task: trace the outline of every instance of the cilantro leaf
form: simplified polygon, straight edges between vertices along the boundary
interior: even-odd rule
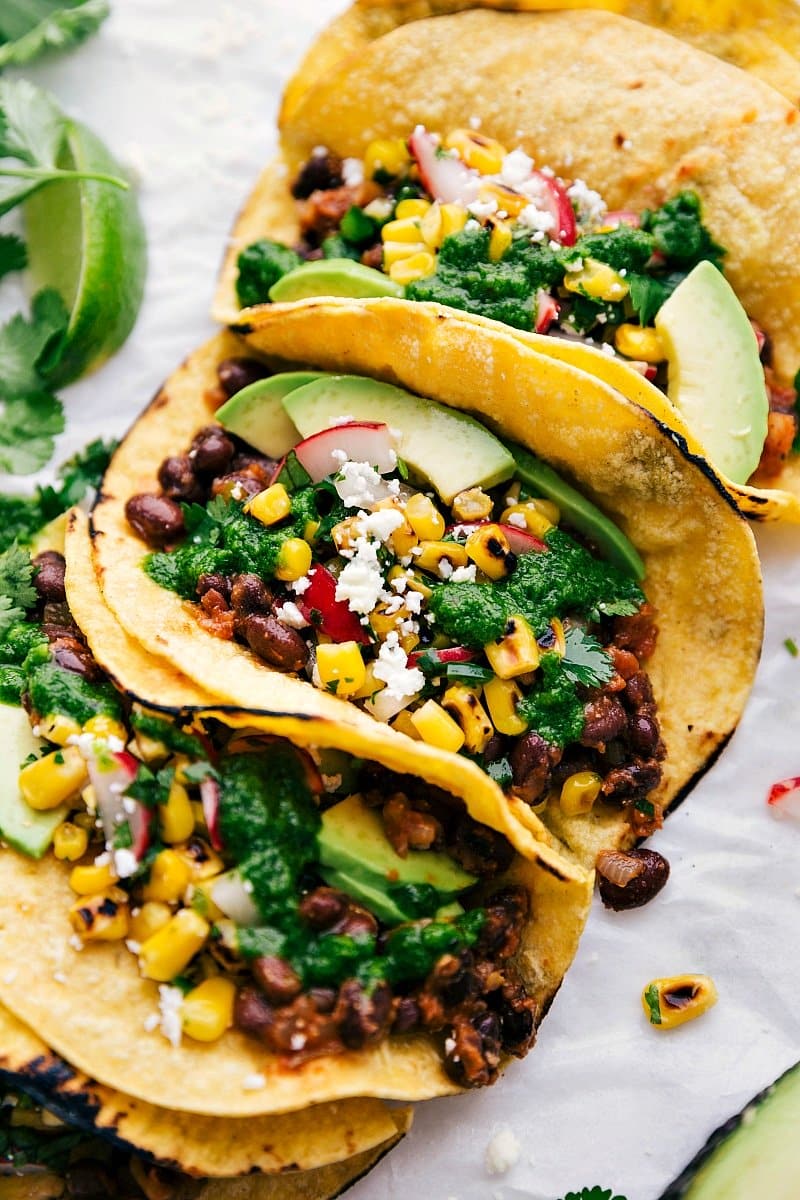
[[[614,673],[614,667],[610,658],[602,648],[598,640],[580,626],[575,625],[565,630],[565,638],[566,650],[561,662],[563,672],[571,682],[589,687],[597,687],[609,681]]]
[[[626,1200],[626,1198],[620,1195],[612,1195],[612,1189],[604,1189],[597,1185],[591,1188],[585,1187],[579,1192],[568,1192],[563,1198],[563,1200]]]
[[[624,598],[607,601],[600,601],[596,606],[596,611],[590,615],[595,619],[599,619],[601,615],[609,617],[620,616],[628,616],[635,615],[639,610],[639,605],[636,601]]]
[[[29,554],[14,544],[0,556],[0,637],[4,637],[12,625],[25,619],[25,612],[36,604],[37,594],[32,584],[34,568]]]
[[[62,404],[47,388],[40,370],[40,362],[65,331],[68,321],[67,311],[58,293],[47,288],[33,297],[30,319],[18,313],[0,328],[0,444],[0,470],[15,474],[28,474],[37,470],[47,462],[53,451],[53,437],[65,428]]]
[[[219,780],[219,774],[209,762],[205,761],[198,761],[181,767],[184,781],[195,784],[199,784],[207,779]]]
[[[63,409],[60,401],[49,392],[39,391],[5,401],[0,428],[0,470],[15,474],[31,474],[44,465],[52,455],[54,444],[53,436],[64,429]]]
[[[87,492],[97,488],[117,444],[114,440],[107,441],[97,438],[61,465],[57,473],[62,485],[57,488],[47,485],[39,488],[37,498],[41,509],[43,525],[82,500]]]
[[[642,326],[651,325],[657,313],[669,295],[669,288],[658,278],[645,274],[630,274],[627,279],[631,304]]]
[[[0,68],[27,63],[47,50],[62,50],[78,44],[95,31],[110,12],[107,0],[16,0],[16,4],[5,6],[5,11],[0,11]]]
[[[661,1025],[662,1021],[658,989],[657,985],[654,983],[649,985],[644,994],[644,999],[649,1011],[649,1019],[651,1024],[656,1025]]]
[[[27,250],[23,241],[14,234],[0,234],[0,279],[8,274],[24,269],[27,264]]]
[[[164,767],[155,772],[143,763],[138,766],[136,777],[126,790],[126,795],[140,802],[148,809],[153,809],[166,803],[174,777],[175,771],[174,767]]]

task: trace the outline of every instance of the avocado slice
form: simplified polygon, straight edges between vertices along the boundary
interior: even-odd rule
[[[800,1062],[751,1101],[741,1112],[714,1132],[703,1149],[662,1196],[660,1200],[753,1200],[757,1197],[772,1200],[796,1200],[800,1175],[800,1144],[796,1134],[800,1113]]]
[[[387,297],[404,298],[404,288],[382,272],[347,258],[330,258],[304,263],[280,278],[269,291],[269,297],[272,302],[288,302],[317,297],[374,298]]]
[[[713,264],[703,260],[684,279],[657,313],[654,323],[666,349],[668,358],[668,395],[706,451],[713,466],[735,483],[745,484],[758,465],[767,433],[768,398],[756,337],[746,313],[727,280]]]
[[[359,420],[385,423],[398,435],[397,452],[413,472],[429,482],[445,502],[450,503],[460,491],[475,486],[490,488],[510,478],[514,473],[514,459],[502,442],[472,417],[394,386],[364,377],[330,375],[289,393],[284,400],[284,407],[304,438],[328,428],[341,414],[348,414]]]
[[[26,712],[21,708],[3,705],[0,708],[0,838],[16,850],[30,857],[41,858],[50,846],[55,829],[66,819],[69,810],[64,806],[45,811],[34,810],[21,798],[18,782],[20,767],[31,752],[39,755],[43,742],[33,735]]]
[[[429,884],[440,894],[442,906],[446,906],[453,897],[478,882],[476,877],[462,870],[447,854],[435,851],[410,851],[404,859],[398,855],[387,838],[379,815],[365,805],[360,795],[352,795],[323,813],[318,840],[321,873],[329,884],[340,888],[361,901],[380,918],[394,924],[408,920],[411,915],[403,911],[399,898],[390,894],[390,889],[399,884]]]
[[[254,382],[234,394],[216,413],[217,420],[227,429],[267,456],[276,459],[282,458],[301,438],[282,404],[283,399],[292,391],[321,378],[321,372],[298,371],[280,373]]]
[[[509,449],[516,463],[516,473],[521,481],[555,503],[571,525],[595,543],[607,559],[639,580],[645,577],[645,566],[635,547],[619,528],[590,501],[564,480],[550,467],[520,445],[510,444]]]

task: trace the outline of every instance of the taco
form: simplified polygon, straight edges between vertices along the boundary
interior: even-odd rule
[[[94,560],[106,603],[130,636],[226,702],[283,711],[296,740],[309,719],[336,723],[356,753],[418,758],[427,780],[465,796],[490,795],[521,820],[540,810],[545,824],[591,867],[600,851],[627,846],[659,826],[664,811],[687,791],[731,735],[752,683],[761,637],[760,575],[752,537],[707,465],[691,461],[652,417],[591,376],[534,353],[499,328],[478,328],[431,306],[383,300],[253,310],[245,344],[223,334],[195,353],[164,387],[118,448],[92,516]],[[228,430],[215,423],[221,381],[263,375],[280,357],[296,369],[253,381],[218,411]],[[685,664],[703,661],[688,689]],[[332,378],[321,373],[339,368],[353,375]],[[290,451],[279,471],[270,457]]]
[[[796,202],[778,182],[800,157],[796,110],[765,85],[668,37],[622,18],[586,12],[519,14],[473,11],[409,24],[375,41],[367,53],[322,77],[284,122],[284,156],[266,170],[239,220],[222,275],[216,314],[230,321],[237,304],[292,301],[311,295],[389,295],[439,303],[512,326],[539,352],[559,356],[606,381],[673,427],[725,477],[743,511],[758,519],[800,520],[800,461],[794,378],[800,363],[796,332],[797,287],[787,268],[785,205]],[[608,62],[617,61],[621,44],[627,48],[606,104],[596,105],[592,97],[608,93]],[[547,105],[531,116],[526,96],[547,95]],[[431,51],[449,63],[445,72],[432,69]]]
[[[536,818],[516,819],[490,790],[437,789],[427,781],[424,757],[412,748],[403,757],[323,722],[279,713],[163,706],[173,696],[174,676],[126,640],[105,609],[89,559],[86,532],[75,519],[67,534],[66,604],[54,598],[56,561],[40,559],[36,585],[50,595],[47,611],[30,595],[10,644],[27,650],[19,670],[25,706],[44,745],[27,761],[22,744],[6,759],[23,762],[16,793],[6,794],[0,823],[9,848],[0,853],[0,999],[72,1070],[148,1105],[175,1111],[174,1126],[196,1113],[234,1129],[239,1118],[256,1166],[283,1165],[258,1126],[279,1117],[302,1153],[323,1162],[370,1148],[366,1131],[384,1127],[372,1145],[386,1140],[387,1112],[374,1098],[420,1099],[493,1082],[508,1058],[525,1054],[575,951],[591,897],[591,876],[533,834]],[[381,788],[390,788],[437,835],[400,855],[381,814]],[[132,658],[126,677],[159,686],[161,707],[113,689],[89,647],[106,648],[111,662]],[[134,1104],[147,1137],[168,1140],[140,1105]],[[366,1103],[363,1135],[346,1102]],[[137,1143],[135,1122],[126,1122],[123,1137]],[[81,1079],[73,1078],[63,1091],[81,1093]],[[80,1016],[91,1005],[91,1037]],[[80,611],[87,636],[71,620]]]

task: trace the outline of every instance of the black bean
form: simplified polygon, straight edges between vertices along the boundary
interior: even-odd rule
[[[261,956],[252,961],[252,973],[261,990],[271,1004],[278,1006],[291,1002],[300,992],[302,987],[301,980],[288,962],[277,956]]]
[[[400,997],[396,1003],[393,1029],[396,1034],[407,1032],[419,1026],[420,1014],[418,1003],[411,997]]]
[[[273,595],[260,577],[251,573],[245,573],[234,577],[230,590],[231,605],[238,617],[244,618],[257,613],[269,613],[273,602]]]
[[[585,705],[584,712],[585,723],[580,742],[586,747],[602,746],[618,737],[626,728],[627,720],[625,711],[621,703],[612,696],[603,694]]]
[[[553,767],[560,761],[561,751],[543,739],[538,733],[532,731],[527,733],[516,742],[510,756],[510,762],[515,793],[528,804],[535,803],[547,789]]]
[[[266,366],[257,359],[245,357],[230,357],[220,362],[217,367],[217,373],[220,385],[227,396],[230,397],[247,386],[266,376],[270,373]]]
[[[32,561],[37,570],[33,578],[33,585],[40,599],[52,603],[62,603],[66,600],[65,581],[65,560],[63,555],[53,550],[48,550],[34,557]]]
[[[234,1010],[234,1022],[237,1027],[248,1033],[263,1037],[274,1021],[274,1012],[264,996],[253,987],[245,985],[237,994]]]
[[[324,930],[329,929],[333,926],[344,916],[350,899],[343,893],[328,887],[318,887],[301,899],[299,906],[299,914],[311,927],[317,930]]]
[[[291,186],[292,195],[297,199],[307,199],[315,190],[328,190],[342,186],[343,180],[341,159],[325,150],[313,152],[310,158],[303,166]]]
[[[662,890],[668,880],[670,869],[668,861],[658,852],[644,848],[636,848],[627,853],[616,851],[601,851],[596,864],[600,896],[605,907],[618,911],[639,907],[649,902]],[[613,872],[615,866],[619,869],[625,862],[642,867],[641,872],[624,885],[613,882],[603,871]]]
[[[235,452],[235,448],[232,441],[219,426],[209,426],[198,433],[193,440],[190,453],[194,468],[200,475],[217,475],[227,470]]]
[[[196,588],[197,595],[201,597],[208,592],[212,591],[216,592],[227,600],[231,598],[231,581],[226,576],[216,573],[204,573],[199,576]]]
[[[132,496],[126,503],[125,510],[127,520],[136,533],[152,546],[161,547],[180,538],[185,532],[183,513],[176,502],[165,496],[143,493]]]
[[[271,665],[285,671],[298,672],[305,666],[308,658],[308,648],[300,635],[294,630],[284,625],[272,615],[254,614],[245,620],[244,635],[252,651]]]
[[[159,468],[158,481],[165,495],[174,500],[188,502],[198,502],[204,497],[204,489],[196,477],[192,460],[186,455],[166,457]]]
[[[99,677],[100,672],[91,652],[85,644],[76,638],[69,636],[56,639],[51,645],[54,661],[63,669],[79,675],[88,680],[94,680]]]
[[[392,1011],[392,993],[388,985],[382,982],[375,984],[368,993],[357,980],[347,980],[340,989],[336,1012],[339,1022],[339,1030],[342,1043],[349,1049],[360,1049],[381,1040],[388,1030]]]
[[[655,717],[645,712],[638,711],[631,716],[628,721],[628,735],[631,745],[638,754],[649,756],[655,753],[660,741],[659,725]]]

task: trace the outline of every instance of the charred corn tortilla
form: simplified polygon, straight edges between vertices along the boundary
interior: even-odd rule
[[[726,274],[748,312],[772,337],[778,376],[790,383],[800,365],[800,298],[790,232],[800,214],[800,197],[786,185],[800,166],[800,135],[796,109],[765,84],[660,32],[611,14],[590,12],[506,13],[477,10],[412,22],[381,37],[342,68],[332,69],[301,97],[284,123],[284,153],[262,174],[235,227],[222,272],[215,307],[217,317],[230,322],[235,311],[236,258],[243,248],[261,236],[292,243],[299,238],[288,181],[317,144],[343,155],[361,156],[373,137],[406,137],[418,122],[436,130],[465,127],[478,115],[484,131],[511,147],[522,145],[537,161],[570,178],[583,178],[615,208],[654,207],[687,186],[702,196],[704,219],[715,239],[727,248]],[[658,390],[628,368],[587,347],[524,334],[541,353],[565,357],[646,406],[698,449],[679,414]],[[729,485],[743,511],[753,518],[800,521],[800,461],[793,455],[779,476],[760,488]],[[382,8],[352,9],[343,19],[384,20],[387,13]],[[547,96],[544,105],[530,98]]]
[[[760,574],[752,535],[703,461],[692,463],[654,419],[597,379],[532,351],[498,326],[481,328],[433,306],[383,300],[367,302],[318,302],[250,311],[242,326],[250,346],[270,359],[371,375],[470,412],[544,458],[599,504],[633,541],[648,567],[644,590],[658,610],[659,644],[647,667],[656,693],[667,754],[662,782],[653,799],[666,807],[684,794],[732,734],[751,686],[760,649],[762,618]],[[178,453],[213,415],[214,364],[238,345],[224,335],[200,349],[171,379],[116,452],[92,518],[95,567],[107,605],[130,636],[228,703],[282,711],[285,716],[270,718],[295,742],[323,745],[346,728],[347,747],[397,767],[414,760],[424,778],[463,797],[476,820],[500,803],[527,827],[543,855],[550,852],[543,824],[520,803],[503,801],[496,785],[474,763],[407,739],[359,709],[296,678],[273,672],[238,644],[222,641],[200,628],[190,606],[152,582],[140,568],[145,548],[127,524],[123,508],[130,495],[155,489],[157,467],[165,453]],[[628,844],[632,833],[621,810],[599,803],[588,816],[565,819],[553,804],[544,812],[547,825],[589,866],[603,847]],[[517,823],[503,831],[523,853]],[[694,684],[686,688],[687,664]]]

